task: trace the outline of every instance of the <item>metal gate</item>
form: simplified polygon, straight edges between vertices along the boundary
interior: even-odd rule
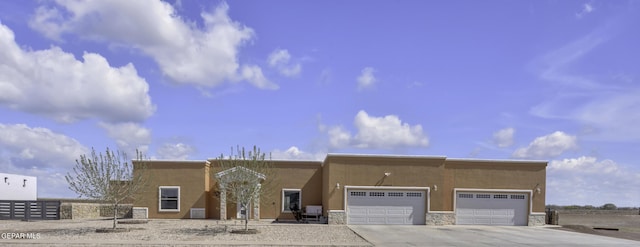
[[[0,200],[0,220],[11,220],[15,219],[32,220],[60,220],[60,209],[61,201],[14,201]]]

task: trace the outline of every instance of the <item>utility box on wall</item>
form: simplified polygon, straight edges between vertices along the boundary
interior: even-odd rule
[[[32,176],[19,175],[15,174],[0,173],[0,200],[32,201],[37,200],[37,178]]]

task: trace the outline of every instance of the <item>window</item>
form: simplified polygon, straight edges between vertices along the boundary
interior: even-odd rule
[[[388,196],[391,197],[403,197],[404,195],[404,193],[402,192],[388,192]]]
[[[486,199],[491,198],[491,195],[489,194],[476,194],[476,198]]]
[[[473,194],[459,194],[459,196],[458,194],[459,198],[473,198]]]
[[[362,197],[366,196],[366,192],[362,191],[351,191],[350,194],[352,196],[357,196]]]
[[[282,192],[282,212],[290,212],[295,209],[296,210],[301,210],[301,190],[299,189],[283,189]]]
[[[385,193],[383,192],[369,192],[369,196],[372,197],[384,197],[385,195]]]
[[[513,199],[525,199],[525,195],[510,195],[510,198]]]
[[[422,192],[407,192],[406,195],[408,197],[422,197]]]
[[[497,194],[492,197],[495,199],[508,199],[508,195]]]
[[[180,212],[180,186],[159,186],[159,211],[172,212]]]

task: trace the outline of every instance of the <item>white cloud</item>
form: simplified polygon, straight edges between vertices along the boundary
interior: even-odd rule
[[[263,89],[277,89],[280,87],[276,84],[271,82],[264,76],[260,67],[252,65],[243,65],[241,75],[252,84],[258,88]]]
[[[74,196],[72,192],[68,190],[68,185],[63,176],[76,164],[75,160],[79,158],[81,154],[87,154],[90,150],[74,139],[46,128],[34,127],[30,127],[24,124],[0,124],[0,166],[4,172],[34,176],[38,177],[38,197],[69,197]]]
[[[39,6],[30,22],[30,26],[52,39],[60,39],[64,33],[71,33],[90,40],[105,42],[111,45],[135,48],[154,59],[165,75],[177,83],[190,84],[202,87],[213,87],[229,81],[246,80],[258,86],[265,84],[258,79],[255,65],[239,66],[238,55],[241,47],[253,39],[255,33],[252,29],[232,20],[228,15],[229,6],[224,2],[210,12],[201,12],[202,26],[179,16],[171,4],[157,0],[139,0],[135,1],[123,0],[101,1],[56,1],[57,6]],[[275,89],[275,86],[259,88]],[[242,71],[237,71],[243,67]]]
[[[326,85],[330,84],[333,80],[333,73],[331,69],[329,68],[324,68],[321,72],[318,78],[318,84],[322,85]]]
[[[151,142],[151,131],[148,129],[141,126],[137,123],[128,122],[122,123],[109,123],[101,122],[99,125],[106,130],[109,137],[115,140],[119,150],[126,153],[129,159],[135,158],[136,149],[146,155],[148,150],[148,146]]]
[[[547,171],[548,176],[547,181],[547,202],[551,204],[564,205],[585,205],[590,204],[595,206],[599,206],[608,203],[613,203],[619,206],[637,206],[637,202],[640,201],[640,194],[637,190],[640,185],[640,171],[632,169],[628,167],[622,166],[611,160],[599,160],[595,157],[584,156],[576,158],[550,161]]]
[[[329,140],[329,144],[331,147],[338,148],[346,147],[346,146],[350,145],[352,139],[351,134],[342,127],[340,126],[335,126],[328,129]]]
[[[394,148],[405,147],[428,146],[429,141],[424,133],[421,125],[416,125],[412,126],[407,123],[403,123],[398,116],[393,115],[389,115],[382,117],[369,116],[366,112],[361,110],[355,115],[354,124],[358,132],[353,136],[341,127],[333,127],[328,129],[330,146],[334,148],[339,148],[349,146],[353,146],[357,148]]]
[[[595,9],[591,3],[586,3],[581,6],[582,7],[580,11],[579,12],[575,14],[576,18],[580,19],[590,13],[594,11],[595,11]]]
[[[636,96],[640,93],[640,89],[634,81],[633,77],[621,76],[625,71],[614,74],[599,75],[597,71],[590,71],[586,74],[575,73],[574,65],[596,62],[589,60],[590,53],[599,48],[609,39],[609,25],[605,25],[584,36],[546,54],[534,62],[540,71],[540,78],[549,83],[557,93],[539,104],[531,108],[530,113],[539,117],[574,121],[593,131],[586,138],[614,141],[630,141],[640,140],[640,125],[637,124],[640,119],[640,98]],[[601,60],[596,63],[603,63]]]
[[[77,120],[95,117],[107,121],[141,121],[153,114],[155,108],[148,93],[149,86],[143,78],[139,77],[132,63],[118,68],[111,67],[105,58],[98,54],[90,53],[84,53],[82,61],[76,60],[73,54],[67,53],[55,46],[48,49],[35,51],[22,49],[15,41],[14,33],[6,26],[0,24],[0,82],[0,105],[5,105],[11,108],[32,113],[48,116],[63,122],[72,122]]]
[[[557,131],[553,133],[545,136],[538,137],[533,141],[526,147],[517,149],[512,155],[517,158],[550,158],[559,156],[565,152],[574,149],[578,149],[577,140],[576,136],[572,136],[560,131]]]
[[[535,60],[533,65],[539,70],[539,75],[541,79],[556,83],[565,86],[569,86],[582,89],[598,89],[603,87],[600,85],[591,78],[570,71],[569,69],[572,64],[580,60],[593,50],[597,48],[609,39],[602,29],[596,29],[596,30],[581,38],[571,42],[557,49],[550,52]]]
[[[365,67],[361,72],[357,79],[358,86],[358,90],[362,90],[372,88],[377,80],[375,76],[374,75],[375,70],[371,67]]]
[[[640,89],[634,90],[627,89],[625,92],[619,92],[594,98],[589,102],[575,110],[572,115],[575,119],[598,129],[596,134],[612,139],[632,139],[639,140],[640,138],[640,110]]]
[[[0,147],[2,147],[0,153],[5,152],[14,161],[14,165],[18,165],[25,169],[35,167],[43,168],[44,167],[50,167],[54,164],[58,164],[64,167],[70,167],[74,165],[74,160],[89,150],[76,140],[67,136],[53,132],[46,128],[32,128],[24,124],[0,124]]]
[[[550,172],[566,172],[570,173],[572,172],[579,171],[583,173],[594,173],[598,174],[603,173],[614,173],[620,171],[616,163],[610,160],[596,161],[598,160],[594,157],[583,156],[578,158],[572,159],[555,160],[551,161],[548,168]]]
[[[285,76],[289,77],[293,77],[299,75],[301,71],[301,63],[290,63],[291,57],[287,49],[275,49],[269,56],[267,61],[270,67],[277,69],[279,73]]]
[[[502,148],[506,147],[510,147],[513,143],[513,137],[515,132],[515,128],[506,128],[499,130],[493,134],[493,141],[497,146]]]
[[[191,154],[195,153],[195,148],[190,145],[182,143],[166,143],[157,149],[156,153],[160,159],[177,160],[187,160]]]
[[[291,160],[313,160],[318,161],[322,160],[326,157],[326,153],[311,153],[300,150],[297,146],[292,146],[284,151],[277,149],[271,152],[272,159]]]

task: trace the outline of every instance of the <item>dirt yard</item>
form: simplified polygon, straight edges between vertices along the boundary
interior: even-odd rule
[[[608,236],[640,241],[640,215],[624,214],[604,214],[566,211],[561,211],[559,214],[559,225],[564,226],[558,229]],[[595,228],[604,228],[602,229],[593,229]]]

